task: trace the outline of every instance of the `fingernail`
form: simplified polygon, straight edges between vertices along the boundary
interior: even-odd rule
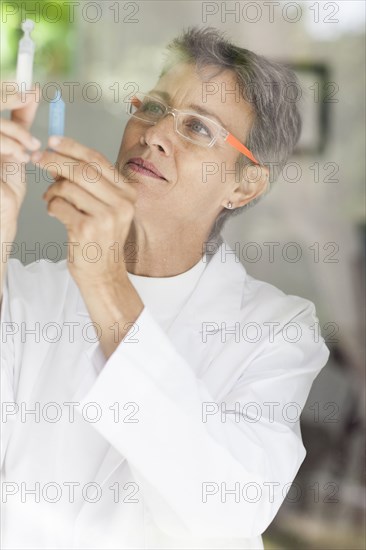
[[[57,147],[61,142],[61,138],[57,136],[53,136],[49,138],[49,145],[52,147]]]
[[[31,151],[35,151],[41,147],[41,142],[36,138],[32,138],[29,143],[28,149]]]
[[[39,148],[41,145],[41,141],[34,137],[32,137],[31,142],[32,149],[33,148]]]
[[[33,163],[37,163],[41,158],[43,153],[40,151],[36,151],[38,152],[33,153],[31,157],[31,159]]]

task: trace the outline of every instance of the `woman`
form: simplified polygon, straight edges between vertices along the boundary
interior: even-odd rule
[[[296,104],[283,94],[284,87],[297,81],[292,71],[227,42],[215,29],[190,29],[174,41],[155,89],[128,97],[129,121],[124,132],[115,168],[103,156],[68,138],[49,140],[50,150],[41,152],[38,143],[32,144],[29,129],[37,107],[33,99],[22,105],[17,97],[12,98],[12,119],[2,129],[2,163],[17,162],[23,170],[30,149],[33,163],[58,167],[49,169],[56,179],[44,195],[48,213],[66,225],[70,246],[67,260],[52,264],[44,260],[25,267],[15,258],[8,262],[2,307],[3,325],[2,367],[4,399],[4,493],[3,503],[4,548],[263,548],[261,535],[273,520],[306,454],[300,437],[299,416],[314,380],[330,355],[323,339],[314,342],[312,327],[317,320],[313,304],[249,276],[219,233],[225,220],[267,193],[300,136],[300,120]],[[20,170],[3,182],[5,243],[14,241],[17,215],[25,192]]]

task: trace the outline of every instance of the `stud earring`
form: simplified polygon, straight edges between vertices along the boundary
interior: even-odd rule
[[[232,202],[229,201],[227,204],[226,208],[228,209],[232,209],[233,205],[232,206]]]

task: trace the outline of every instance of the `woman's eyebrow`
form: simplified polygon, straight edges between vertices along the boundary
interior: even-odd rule
[[[154,90],[150,90],[147,95],[154,94],[160,95],[164,100],[168,101],[170,100],[170,96],[167,92],[156,90],[152,89]]]
[[[224,123],[222,121],[217,115],[210,111],[199,105],[193,104],[189,104],[188,108],[198,112],[200,114],[210,117],[214,118],[219,122],[221,126],[225,127]],[[147,93],[149,94],[156,94],[162,97],[165,101],[169,102],[170,100],[170,96],[167,92],[156,90],[152,90]]]
[[[211,117],[215,118],[220,124],[220,125],[224,127],[225,126],[224,124],[218,116],[210,111],[199,105],[194,104],[190,104],[189,107],[196,111],[200,114]]]

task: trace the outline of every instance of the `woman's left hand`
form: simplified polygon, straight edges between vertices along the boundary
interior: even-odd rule
[[[34,154],[31,159],[57,179],[42,196],[48,203],[47,212],[62,222],[67,227],[69,244],[68,259],[68,268],[75,281],[80,285],[96,287],[116,282],[127,275],[123,253],[123,249],[134,215],[137,192],[105,157],[96,151],[88,148],[69,138],[53,138],[49,139],[50,150]]]

